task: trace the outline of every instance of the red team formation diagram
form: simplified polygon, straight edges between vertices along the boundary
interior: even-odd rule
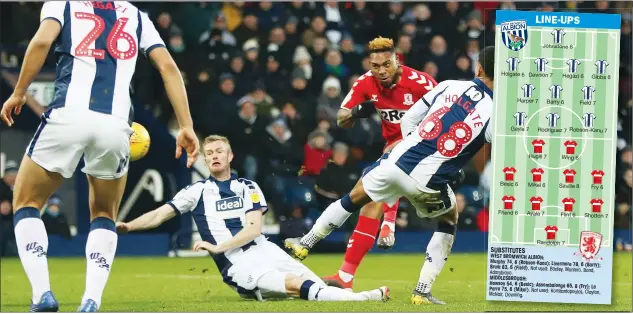
[[[561,182],[573,184],[578,173],[575,169],[565,169],[561,171],[563,176]],[[565,213],[570,213],[574,212],[574,205],[577,200],[571,197],[566,197],[561,200],[562,208]],[[532,211],[540,211],[544,200],[541,196],[536,195],[529,198],[529,206]],[[504,195],[501,199],[503,203],[503,210],[515,210],[515,204],[516,198],[511,195]],[[517,174],[517,169],[512,166],[507,166],[502,169],[505,181],[515,181],[515,174]],[[588,173],[593,178],[592,183],[598,185],[602,185],[602,179],[605,173],[602,169],[596,169]],[[589,204],[593,213],[602,213],[603,199],[595,198],[590,200]],[[541,183],[545,171],[541,168],[533,168],[529,171],[532,175],[532,181],[535,183]],[[555,240],[558,229],[556,226],[548,226],[544,229],[547,235],[547,240]],[[576,141],[571,140],[564,143],[566,149],[566,153],[571,154],[575,154]],[[542,140],[533,140],[535,152],[540,152],[544,141]]]

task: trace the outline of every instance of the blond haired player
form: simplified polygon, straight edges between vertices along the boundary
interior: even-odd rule
[[[14,92],[4,104],[0,113],[2,121],[10,127],[13,123],[13,114],[18,115],[26,100],[26,90],[40,70],[52,45],[57,59],[57,74],[54,99],[42,117],[42,121],[26,151],[16,179],[13,202],[15,235],[20,259],[32,287],[31,312],[52,312],[58,310],[59,304],[51,290],[47,260],[48,237],[39,213],[45,202],[60,185],[63,178],[70,178],[83,154],[85,165],[82,170],[88,177],[91,224],[85,251],[87,262],[85,289],[78,311],[85,312],[96,312],[100,305],[103,292],[110,273],[117,246],[117,237],[114,220],[124,191],[129,161],[131,127],[133,112],[129,88],[135,69],[137,57],[142,54],[151,60],[160,73],[180,126],[177,142],[176,158],[180,157],[183,147],[188,155],[187,166],[191,166],[198,156],[199,143],[194,132],[183,81],[179,70],[147,15],[128,2],[51,1],[43,4],[40,27],[29,44]]]
[[[117,223],[118,232],[138,231],[154,228],[175,216],[191,211],[202,240],[194,243],[194,251],[206,250],[210,253],[225,283],[243,297],[261,300],[273,298],[299,297],[311,301],[383,301],[389,300],[389,291],[387,287],[356,293],[328,286],[317,276],[305,266],[291,257],[275,244],[269,241],[261,234],[262,222],[262,215],[267,212],[267,203],[258,185],[254,182],[231,174],[230,166],[233,156],[229,141],[225,137],[214,135],[206,138],[203,145],[205,160],[211,174],[209,178],[192,184],[179,192],[166,204],[128,223]]]
[[[376,110],[380,113],[382,128],[382,135],[386,142],[384,151],[387,153],[392,147],[402,139],[400,124],[402,118],[409,108],[431,90],[437,83],[430,75],[400,64],[396,56],[393,39],[378,37],[371,41],[368,46],[371,70],[359,77],[345,98],[338,113],[338,125],[342,127],[351,127],[355,119],[367,117]],[[395,222],[399,201],[396,201],[393,205],[389,206],[383,203],[371,202],[361,209],[358,222],[348,244],[343,263],[337,273],[324,279],[328,281],[333,281],[345,288],[351,289],[355,273],[365,255],[373,246],[380,228],[380,232],[377,243],[378,247],[388,249],[395,244]],[[314,238],[309,240],[302,241],[303,247],[310,249],[319,239]],[[295,251],[297,258],[302,259],[307,256],[308,249],[301,252]],[[291,250],[294,245],[291,240],[285,243]],[[384,211],[384,221],[380,227],[380,219]]]

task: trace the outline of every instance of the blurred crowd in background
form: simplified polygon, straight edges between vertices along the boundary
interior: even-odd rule
[[[585,1],[539,2],[382,2],[245,2],[236,2],[134,3],[150,16],[182,72],[186,84],[195,127],[201,138],[210,134],[224,134],[230,139],[235,155],[233,166],[241,176],[258,181],[284,232],[302,233],[328,204],[350,190],[366,165],[380,156],[385,142],[381,137],[379,116],[359,121],[350,130],[336,127],[336,113],[351,84],[370,68],[364,45],[377,36],[393,38],[400,63],[431,74],[438,82],[448,79],[472,80],[478,51],[485,46],[493,44],[495,35],[495,9],[622,13],[620,80],[615,227],[622,229],[631,228],[631,198],[633,154],[631,148],[631,46],[631,2]],[[484,148],[466,168],[466,180],[457,193],[461,230],[487,230],[488,213],[486,196],[490,187],[489,148]],[[146,105],[162,123],[174,126],[174,117],[160,77],[146,60],[139,58],[134,87],[137,106]],[[2,25],[20,25],[20,27],[3,27],[0,34],[3,45],[26,45],[37,28],[41,3],[15,3],[2,3]],[[403,200],[397,221],[397,229],[416,230],[434,228],[434,221],[418,219],[409,203]],[[50,57],[45,67],[54,70],[55,60]],[[2,216],[6,212],[4,202],[7,193],[2,192]],[[12,185],[6,179],[2,185]],[[356,224],[352,218],[349,228]]]

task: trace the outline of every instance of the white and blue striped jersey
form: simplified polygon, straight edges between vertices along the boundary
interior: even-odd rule
[[[545,72],[545,70],[546,64],[550,63],[544,58],[537,58],[534,62],[536,65],[537,71],[540,72]]]
[[[560,98],[561,94],[561,91],[564,89],[559,85],[552,85],[550,88],[551,93],[551,97],[556,99]]]
[[[508,70],[511,71],[517,71],[518,64],[521,62],[518,57],[509,57],[506,62],[508,63]]]
[[[524,84],[521,88],[523,91],[523,97],[527,98],[531,98],[532,96],[533,91],[535,88],[535,86],[531,84],[527,83],[529,84]]]
[[[412,107],[408,113],[414,112],[424,119],[416,125],[416,129],[390,152],[387,159],[382,161],[393,163],[408,175],[421,184],[428,187],[445,185],[481,148],[485,142],[490,142],[492,137],[492,131],[489,124],[492,113],[493,93],[479,78],[469,81],[446,80],[442,82],[426,94]]]
[[[40,21],[51,19],[57,21],[61,26],[61,32],[56,40],[54,50],[57,61],[57,73],[54,96],[50,108],[70,107],[91,110],[119,117],[131,122],[133,114],[133,110],[130,92],[130,84],[135,71],[137,58],[140,52],[146,55],[155,47],[164,47],[164,43],[147,15],[128,2],[124,1],[105,2],[77,1],[49,1],[42,6]]]
[[[546,118],[549,122],[549,127],[551,127],[553,128],[557,126],[557,122],[560,117],[561,116],[556,113],[550,113],[546,115]]]
[[[563,38],[566,33],[563,29],[556,29],[551,32],[551,33],[553,36],[554,43],[559,44],[560,44],[563,42]]]
[[[592,113],[586,113],[583,115],[583,119],[585,127],[589,128],[594,127],[594,121],[596,118],[596,116]]]
[[[593,98],[593,93],[595,92],[595,88],[591,86],[584,86],[581,90],[583,93],[583,98],[585,101],[592,100]]]
[[[178,192],[169,203],[177,214],[191,212],[199,233],[202,239],[212,244],[219,244],[227,241],[244,228],[246,213],[256,210],[261,210],[265,213],[267,209],[266,201],[259,187],[255,182],[232,175],[230,179],[225,181],[217,181],[212,177],[192,184]],[[222,254],[213,255],[214,260],[226,283],[231,285],[231,281],[226,272],[245,250],[262,241],[268,241],[261,234],[258,238],[242,247],[230,250]],[[253,261],[255,267],[256,261]]]
[[[577,59],[569,59],[566,63],[568,66],[569,72],[572,73],[576,73],[578,69],[578,65],[582,64],[581,63],[581,61]]]
[[[526,121],[527,115],[525,112],[517,112],[512,116],[515,118],[515,122],[516,126],[524,126]]]
[[[597,74],[605,74],[606,70],[606,69],[609,64],[606,60],[599,60],[595,63],[597,70]]]

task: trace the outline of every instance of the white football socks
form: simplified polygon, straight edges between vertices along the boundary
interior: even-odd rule
[[[376,300],[378,301],[382,299],[382,294],[379,290],[375,290],[355,293],[347,290],[335,287],[329,286],[321,286],[317,284],[313,284],[309,290],[308,296],[308,300],[313,301],[361,301]]]
[[[341,204],[341,200],[338,200],[330,204],[316,221],[311,230],[300,240],[301,244],[311,248],[322,239],[329,235],[335,228],[339,228],[350,216],[352,214],[344,209]]]
[[[17,248],[21,262],[32,287],[32,301],[34,304],[39,303],[42,295],[46,292],[51,290],[48,266],[47,262],[48,242],[48,236],[44,224],[40,218],[40,214],[37,209],[30,207],[25,207],[15,212],[14,219],[14,229]]]
[[[86,286],[84,294],[82,298],[82,304],[91,299],[97,303],[97,307],[100,307],[102,295],[109,277],[116,251],[118,236],[115,231],[115,225],[113,221],[107,218],[100,217],[93,220],[91,224],[91,230],[88,236],[85,253],[87,261],[86,280]]]
[[[415,290],[421,293],[429,293],[434,282],[442,270],[446,262],[451,250],[455,236],[453,235],[441,232],[435,232],[427,247],[425,262],[420,272],[420,277]]]

